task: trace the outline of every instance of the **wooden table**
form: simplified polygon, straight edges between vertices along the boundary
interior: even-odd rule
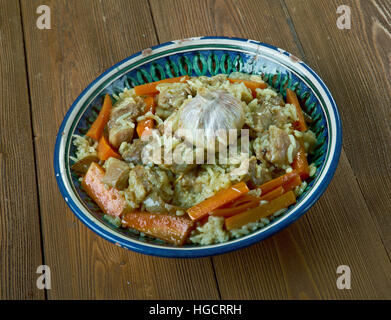
[[[71,0],[0,0],[0,298],[5,299],[359,299],[391,299],[391,108],[391,2],[387,0],[343,0],[351,9],[351,29],[338,29],[336,22],[339,16],[336,9],[342,2],[337,0],[241,0],[136,0]],[[54,143],[58,128],[68,108],[81,91],[96,77],[113,64],[140,50],[166,41],[201,35],[221,35],[255,39],[281,47],[302,58],[325,80],[339,107],[343,123],[344,143],[339,166],[331,184],[320,200],[305,216],[285,230],[262,242],[243,250],[210,258],[188,260],[157,258],[126,251],[102,239],[86,228],[69,210],[57,187],[52,167]],[[40,290],[36,288],[37,266],[47,264],[51,270],[51,290]],[[51,30],[41,30],[37,26],[37,7],[45,3],[51,10]],[[342,264],[351,268],[351,290],[337,289],[337,268]]]

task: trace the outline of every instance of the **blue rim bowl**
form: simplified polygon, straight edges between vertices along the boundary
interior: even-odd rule
[[[190,258],[208,256],[225,253],[252,245],[270,236],[286,227],[303,215],[320,197],[332,179],[339,160],[342,142],[342,127],[337,107],[329,90],[317,74],[302,61],[284,50],[258,41],[237,38],[217,37],[199,37],[164,43],[144,50],[129,57],[110,68],[92,82],[78,97],[68,111],[60,127],[56,140],[54,156],[54,169],[57,182],[63,197],[72,211],[86,226],[105,239],[121,247],[145,254],[166,257],[183,257]],[[71,160],[76,148],[71,144],[74,133],[84,135],[96,117],[105,94],[116,95],[124,89],[144,83],[187,74],[193,76],[212,76],[219,73],[229,73],[234,71],[262,75],[267,82],[285,96],[287,86],[295,91],[303,102],[303,108],[314,120],[310,127],[318,137],[315,151],[310,160],[316,164],[317,171],[314,177],[296,203],[283,214],[264,227],[238,239],[215,245],[174,247],[156,239],[116,227],[102,218],[103,214],[82,189],[78,177],[70,170]]]

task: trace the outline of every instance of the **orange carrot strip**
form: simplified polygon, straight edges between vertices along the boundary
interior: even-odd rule
[[[147,212],[132,212],[126,214],[123,219],[123,226],[132,228],[149,235],[166,241],[175,245],[183,245],[185,242],[193,226],[193,221],[185,217],[167,214],[155,214]]]
[[[261,195],[260,200],[269,201],[270,201],[282,195],[285,191],[283,187],[284,186],[280,186],[275,189],[272,190],[263,195]]]
[[[295,175],[292,179],[285,183],[281,186],[274,189],[264,194],[260,197],[256,197],[251,195],[246,194],[242,196],[236,200],[212,212],[211,215],[218,216],[229,217],[242,212],[249,209],[254,208],[260,205],[260,201],[271,201],[287,192],[292,190],[296,187],[300,185],[302,182],[299,176]]]
[[[227,189],[219,191],[215,195],[211,197],[188,209],[187,212],[192,220],[197,221],[201,219],[212,211],[220,207],[225,204],[230,202],[240,197],[240,196],[249,192],[249,188],[247,186],[243,181],[234,185]]]
[[[257,207],[259,204],[259,198],[258,201],[252,201],[244,203],[240,205],[229,208],[225,208],[219,209],[216,210],[211,213],[212,216],[229,217],[238,214],[247,210],[253,208]]]
[[[286,183],[290,180],[296,176],[298,176],[298,174],[295,170],[291,171],[293,172],[287,173],[281,176],[267,182],[258,187],[259,188],[262,190],[262,194],[265,194],[270,191],[281,186]]]
[[[226,204],[215,210],[211,212],[210,211],[210,215],[217,216],[222,216],[227,217],[241,212],[250,208],[252,208],[258,205],[259,205],[260,199],[257,197],[252,195],[246,194],[244,194],[244,195],[233,201]]]
[[[305,131],[307,130],[307,126],[304,117],[303,112],[295,92],[288,88],[287,91],[287,103],[292,104],[295,106],[298,119],[299,120],[294,123],[294,128],[299,131]]]
[[[248,223],[255,222],[276,212],[280,210],[288,207],[296,202],[296,198],[293,192],[290,191],[269,202],[258,207],[254,208],[233,216],[225,219],[225,225],[227,230],[230,230],[240,228]]]
[[[310,170],[303,146],[300,146],[300,147],[296,155],[292,164],[292,168],[299,173],[300,176],[302,180],[308,179]]]
[[[160,84],[163,83],[173,83],[182,82],[182,83],[186,82],[189,78],[189,76],[185,75],[186,76],[182,76],[173,78],[169,78],[158,81],[145,84],[137,86],[134,87],[136,95],[141,95],[139,96],[148,95],[153,95],[159,93],[159,92],[156,87]]]
[[[127,206],[126,202],[124,198],[116,188],[107,189],[103,182],[101,181],[105,173],[103,169],[96,163],[92,162],[87,172],[82,181],[82,187],[86,192],[95,202],[102,210],[105,213],[109,215],[118,217],[126,211]]]
[[[152,119],[146,119],[139,122],[138,122],[136,130],[139,137],[141,138],[142,135],[147,131],[153,129],[154,125],[154,120]],[[149,96],[143,99],[146,105],[145,113],[150,112],[154,114],[155,112],[155,100],[153,96]]]
[[[121,158],[121,156],[112,148],[107,139],[103,134],[99,141],[97,149],[98,158],[101,160],[106,160],[111,157],[116,158]]]
[[[296,187],[301,185],[302,181],[299,175],[297,175],[282,186],[284,190],[284,192],[290,191],[294,189]]]
[[[227,217],[240,213],[244,211],[255,207],[259,205],[260,201],[261,200],[257,197],[246,194],[236,200],[211,212],[210,214],[214,216],[218,216]]]
[[[256,98],[256,88],[263,89],[267,88],[267,84],[264,82],[262,83],[248,80],[238,79],[234,79],[228,78],[228,80],[232,83],[244,83],[244,84],[247,88],[251,89],[253,97]]]
[[[247,194],[244,194],[244,195],[235,200],[234,201],[223,206],[221,208],[231,207],[235,207],[241,205],[245,203],[256,201],[260,202],[259,201],[259,198],[255,196]]]
[[[94,122],[91,126],[86,135],[97,141],[99,140],[102,135],[104,128],[108,121],[110,116],[110,114],[112,107],[112,102],[110,97],[107,93],[106,95],[103,104],[98,116]]]

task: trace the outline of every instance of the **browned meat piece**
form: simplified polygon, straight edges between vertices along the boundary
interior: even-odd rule
[[[188,84],[184,83],[176,83],[172,84],[165,83],[158,85],[159,94],[157,103],[156,114],[163,119],[165,119],[176,109],[178,109],[191,93],[191,90]]]
[[[273,114],[271,113],[270,108],[263,107],[258,111],[253,113],[252,118],[253,116],[253,124],[252,129],[257,132],[262,132],[267,131],[267,130],[271,124],[272,125],[274,120],[273,118]]]
[[[86,174],[91,163],[94,162],[99,162],[99,158],[95,155],[90,155],[83,158],[72,165],[72,170],[74,170],[77,174],[82,175]]]
[[[255,187],[261,185],[266,182],[272,179],[272,176],[268,169],[263,166],[262,164],[258,165],[257,160],[253,155],[250,159],[249,163],[248,174],[248,182],[251,187]]]
[[[178,212],[183,212],[184,214],[184,209],[177,206],[172,205],[165,202],[157,192],[153,192],[147,196],[143,202],[146,211],[153,213],[168,213],[175,214]]]
[[[143,198],[152,191],[153,186],[151,182],[149,180],[149,170],[147,170],[142,166],[138,165],[132,169],[132,171],[130,174],[129,182],[132,182],[132,186],[134,186],[136,190],[135,189],[136,194],[144,194]]]
[[[131,144],[127,144],[123,149],[122,151],[120,148],[120,152],[122,156],[125,161],[134,163],[135,164],[142,164],[142,151],[146,143],[140,139],[135,139]]]
[[[128,184],[129,173],[130,169],[128,164],[120,160],[113,158],[109,158],[106,163],[106,171],[104,176],[102,182],[111,187],[113,187],[119,190],[122,190],[126,188]]]
[[[269,143],[266,149],[265,158],[270,162],[278,167],[288,166],[293,160],[299,148],[299,144],[294,138],[284,131],[280,129],[275,126],[270,126],[269,131],[269,137],[268,139]]]
[[[146,211],[153,213],[167,213],[167,209],[165,208],[165,204],[166,204],[162,199],[156,192],[153,192],[147,196],[143,202],[145,206]]]
[[[110,117],[108,124],[109,137],[109,141],[112,146],[118,149],[122,142],[131,142],[132,140],[135,127],[135,121],[137,117],[143,115],[145,106],[141,99],[137,103],[130,103],[113,108]]]
[[[162,169],[156,168],[151,168],[146,166],[136,165],[129,173],[129,186],[125,191],[127,199],[131,201],[131,206],[137,209],[150,193],[155,192],[159,195],[164,202],[169,202],[171,199],[173,193],[172,189],[171,184],[167,175]]]

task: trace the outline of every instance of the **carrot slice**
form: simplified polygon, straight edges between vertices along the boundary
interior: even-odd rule
[[[279,186],[281,187],[277,187],[277,188],[270,191],[260,197],[260,200],[269,201],[270,201],[282,195],[285,191],[283,187],[284,186]]]
[[[296,187],[301,185],[302,181],[299,175],[297,175],[282,186],[284,190],[284,192],[290,191],[294,189]]]
[[[294,178],[294,177],[299,175],[298,174],[295,170],[291,171],[293,172],[287,173],[281,176],[267,182],[258,187],[259,188],[262,190],[262,194],[265,194],[270,191],[281,186],[286,183],[290,180]]]
[[[303,146],[300,146],[300,147],[296,155],[292,164],[292,168],[299,173],[300,176],[303,181],[309,177],[309,173],[310,171],[306,155],[305,156],[305,151]]]
[[[228,80],[232,83],[244,83],[244,85],[252,91],[253,98],[256,98],[256,88],[263,89],[267,88],[267,84],[265,82],[261,83],[262,82],[249,81],[251,80],[234,79],[228,78]]]
[[[152,119],[146,119],[139,122],[138,122],[136,130],[139,137],[141,138],[143,134],[152,129],[153,129],[154,125],[154,120]],[[155,112],[155,100],[153,96],[149,96],[143,99],[146,105],[146,112],[144,113],[150,112],[154,114]]]
[[[112,216],[118,217],[126,211],[127,205],[124,197],[120,194],[118,190],[114,188],[108,189],[101,181],[105,173],[103,169],[96,162],[92,162],[87,172],[82,181],[82,187],[86,192],[95,202],[102,210],[105,213]]]
[[[257,201],[252,201],[236,206],[229,208],[224,208],[218,209],[212,212],[211,215],[213,216],[226,217],[230,217],[245,211],[256,207],[259,206],[260,200],[259,202],[259,198]]]
[[[296,202],[296,198],[293,192],[290,191],[267,203],[255,208],[245,211],[241,213],[225,219],[225,225],[227,230],[237,229],[249,223],[258,221],[262,218],[269,216],[274,213],[280,210],[288,207]]]
[[[212,211],[220,207],[225,204],[230,202],[240,197],[240,196],[249,192],[249,188],[247,186],[244,182],[240,182],[227,189],[219,191],[215,195],[211,197],[188,209],[187,212],[192,220],[197,221],[201,219]]]
[[[305,131],[307,130],[307,126],[304,117],[303,112],[295,92],[288,88],[287,91],[287,103],[292,104],[295,106],[298,119],[298,121],[297,121],[293,124],[295,129],[299,131]]]
[[[245,194],[246,195],[242,196],[236,200],[227,205],[215,210],[210,213],[211,215],[216,216],[229,217],[255,207],[259,205],[260,203],[260,198],[253,196]]]
[[[107,139],[103,134],[99,141],[97,149],[98,158],[103,161],[109,159],[110,157],[117,158],[121,158],[121,156],[112,148]]]
[[[126,214],[123,219],[123,226],[132,228],[149,235],[166,241],[175,245],[183,245],[185,242],[193,226],[193,221],[187,218],[168,214],[155,214],[147,212],[132,212]]]
[[[160,84],[163,83],[173,83],[182,82],[182,83],[186,82],[189,78],[189,76],[185,75],[186,76],[182,76],[173,78],[169,78],[158,81],[145,84],[137,86],[134,87],[136,95],[141,95],[139,96],[148,95],[153,95],[159,93],[159,92],[156,87]]]
[[[302,181],[298,175],[294,175],[289,181],[278,187],[264,194],[260,198],[252,195],[246,194],[234,201],[225,205],[218,209],[211,212],[211,215],[218,216],[229,217],[242,212],[249,209],[259,206],[261,201],[271,201],[287,192],[292,190],[296,187],[300,185]]]
[[[227,204],[221,207],[221,208],[234,207],[241,205],[245,203],[256,201],[260,202],[259,201],[261,200],[257,197],[249,194],[244,194],[244,195],[235,200],[234,201]]]
[[[98,116],[94,122],[91,126],[86,135],[97,141],[99,140],[102,135],[104,128],[108,121],[110,117],[110,113],[112,108],[112,102],[110,97],[107,93],[106,95],[103,104]]]

